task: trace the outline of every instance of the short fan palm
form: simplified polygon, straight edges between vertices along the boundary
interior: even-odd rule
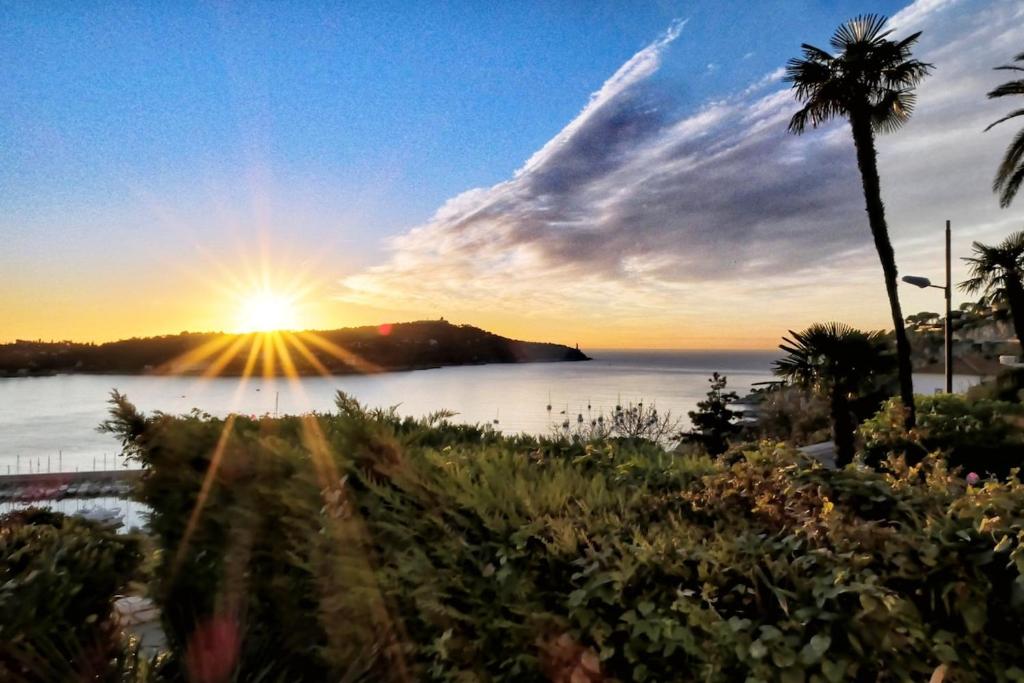
[[[803,58],[789,60],[786,78],[792,84],[796,98],[804,106],[790,119],[790,132],[801,134],[808,125],[815,126],[836,118],[846,118],[850,122],[864,193],[869,223],[883,271],[896,338],[899,367],[901,399],[907,408],[905,422],[907,428],[914,427],[915,417],[910,346],[906,333],[897,290],[897,268],[887,226],[878,173],[874,133],[894,131],[909,119],[914,107],[914,88],[929,72],[932,66],[912,58],[911,49],[921,33],[915,33],[899,41],[889,38],[890,32],[885,30],[886,18],[876,15],[862,15],[840,26],[829,41],[837,55],[809,44],[802,45]]]
[[[959,284],[960,288],[967,293],[973,295],[982,293],[984,303],[991,304],[1003,301],[1009,305],[1015,332],[1024,350],[1024,230],[1009,235],[1001,244],[993,246],[985,245],[978,242],[973,242],[973,256],[963,258],[969,267],[970,278]]]
[[[998,169],[993,185],[993,191],[999,194],[1001,206],[1005,208],[1010,205],[1024,180],[1024,128],[1022,128],[1010,144]],[[987,98],[993,99],[1011,95],[1024,95],[1024,78],[1005,82],[988,93]],[[996,67],[997,70],[1024,72],[1024,52],[1013,58],[1022,65],[1013,64]],[[1024,116],[1024,108],[1020,108],[992,123],[985,130],[987,131],[999,124],[1016,117]]]
[[[836,455],[836,465],[842,467],[851,462],[854,456],[856,421],[852,413],[852,401],[877,386],[891,367],[891,358],[882,332],[862,332],[843,323],[832,322],[815,324],[800,332],[791,331],[779,347],[787,355],[774,363],[773,369],[776,374],[798,385],[822,395],[829,401],[832,432]]]

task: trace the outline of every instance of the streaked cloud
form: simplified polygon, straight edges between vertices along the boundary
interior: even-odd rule
[[[612,312],[626,326],[655,317],[664,325],[684,328],[713,321],[717,329],[739,337],[752,320],[782,329],[827,316],[870,326],[885,325],[887,312],[847,126],[838,123],[796,138],[785,127],[796,106],[777,69],[733,95],[685,113],[676,112],[652,76],[690,28],[679,22],[625,63],[593,96],[579,114],[505,182],[465,192],[447,201],[428,222],[390,241],[387,261],[343,279],[341,298],[350,303],[390,308],[443,310],[466,315],[499,307],[514,316],[557,315],[593,320]],[[935,237],[945,217],[958,224],[957,247],[963,253],[971,239],[997,239],[1019,221],[1019,213],[1000,211],[989,190],[992,171],[1009,134],[980,133],[1002,110],[984,100],[984,93],[1005,77],[991,70],[1024,46],[1024,5],[1014,1],[919,0],[892,18],[898,35],[923,30],[918,56],[935,64],[935,73],[920,89],[917,115],[903,131],[879,140],[881,173],[897,255],[903,271],[937,275],[941,262]],[[908,312],[920,301],[920,293],[908,292]],[[808,36],[808,41],[827,46],[827,36]]]

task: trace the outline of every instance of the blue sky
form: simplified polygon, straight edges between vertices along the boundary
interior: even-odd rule
[[[3,6],[1,57],[5,72],[0,137],[9,162],[0,169],[3,204],[25,209],[28,221],[37,216],[32,207],[92,205],[140,184],[159,194],[195,191],[197,169],[243,194],[247,189],[229,179],[254,162],[268,166],[284,187],[312,175],[342,195],[359,194],[365,184],[388,184],[373,208],[380,224],[365,226],[371,235],[403,228],[426,219],[443,200],[467,188],[494,183],[507,176],[567,122],[616,68],[680,17],[688,20],[684,39],[674,45],[659,76],[677,107],[687,108],[735,89],[780,65],[805,38],[823,40],[838,21],[859,10],[863,2],[557,2],[515,3],[461,2],[111,3],[103,8],[82,3],[10,2]],[[891,12],[899,3],[881,2],[872,8]]]
[[[989,70],[1021,50],[1020,6],[1011,0],[920,0],[916,2],[776,2],[312,3],[20,3],[0,1],[0,144],[6,155],[0,170],[0,237],[8,294],[0,296],[0,340],[20,336],[108,337],[214,327],[224,309],[203,302],[199,262],[226,269],[256,242],[267,244],[277,271],[313,259],[321,286],[316,326],[444,314],[526,337],[557,323],[571,328],[571,338],[648,346],[750,343],[741,310],[761,311],[756,334],[761,346],[806,319],[830,314],[837,293],[819,288],[770,320],[762,313],[813,275],[806,266],[842,253],[843,287],[861,292],[841,317],[865,325],[885,325],[886,308],[863,223],[848,136],[837,126],[797,142],[785,133],[784,119],[792,103],[775,73],[805,40],[824,46],[838,22],[867,10],[898,15],[897,33],[923,29],[922,54],[939,66],[923,90],[919,114],[905,131],[881,144],[883,184],[897,224],[894,240],[926,245],[913,253],[931,259],[933,248],[921,235],[946,209],[963,211],[969,187],[971,231],[958,234],[964,250],[972,237],[1001,236],[1008,214],[992,213],[986,188],[1003,138],[974,136],[998,113],[982,96],[996,79]],[[970,176],[946,192],[950,171],[926,183],[900,160],[924,161],[935,150]],[[575,295],[582,283],[605,299]],[[715,156],[723,146],[755,150]],[[560,299],[534,304],[554,290]],[[623,336],[608,340],[610,325]]]

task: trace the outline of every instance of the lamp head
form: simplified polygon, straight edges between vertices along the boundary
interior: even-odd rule
[[[925,277],[913,276],[903,276],[902,281],[920,288],[926,288],[931,286],[931,283],[929,279]]]

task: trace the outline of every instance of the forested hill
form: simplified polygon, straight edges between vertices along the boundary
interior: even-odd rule
[[[417,369],[467,364],[573,361],[590,359],[576,348],[550,343],[527,342],[506,338],[469,325],[455,325],[442,321],[423,321],[312,332],[236,334],[210,333],[185,333],[96,344],[67,342],[18,341],[0,346],[0,376],[44,375],[58,373],[95,373],[210,374],[236,376],[249,372],[255,375],[286,374],[291,366],[299,375],[361,373]]]

